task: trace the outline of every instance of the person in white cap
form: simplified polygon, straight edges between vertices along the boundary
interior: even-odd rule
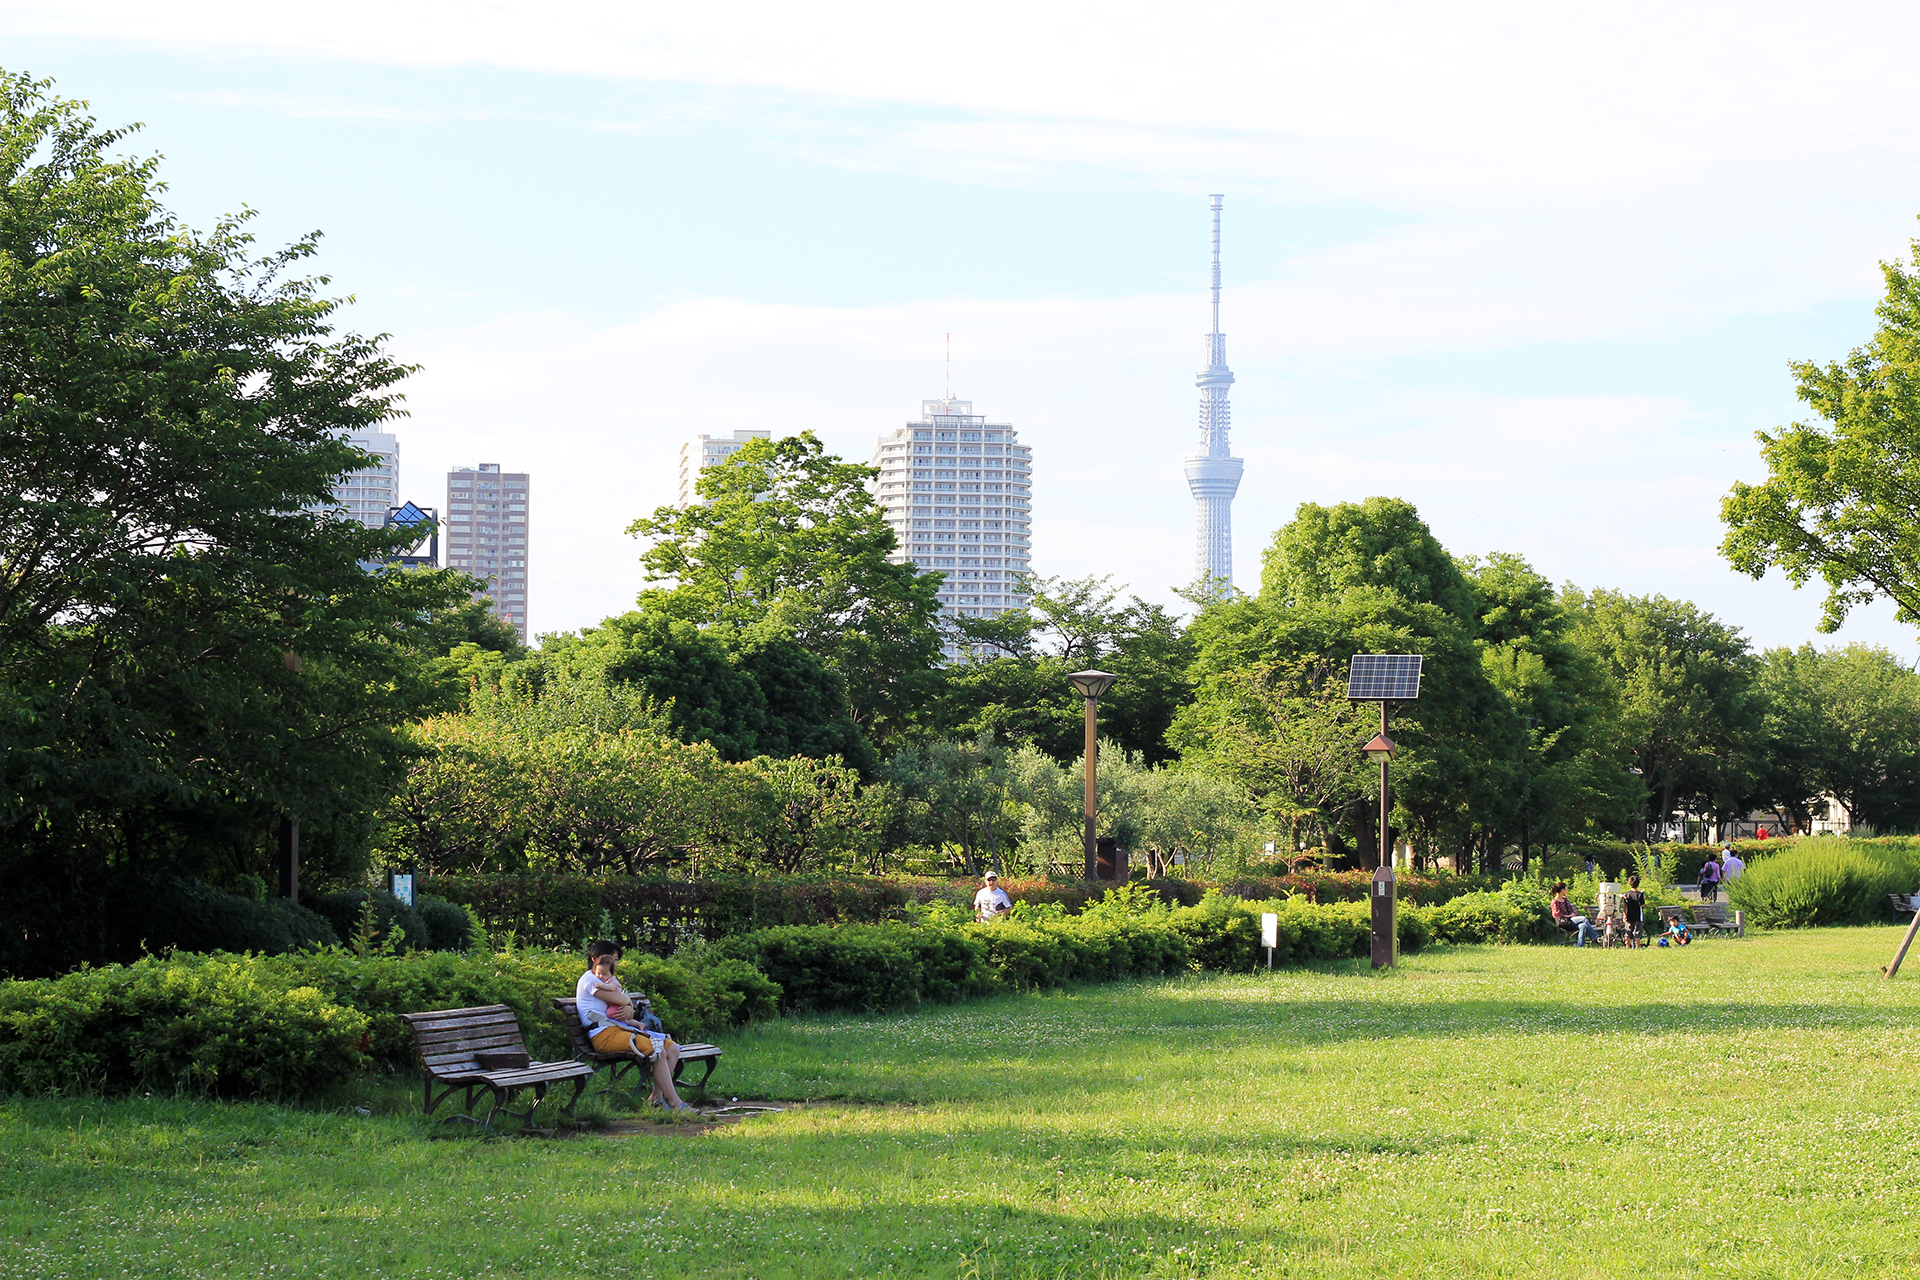
[[[1010,913],[1012,908],[1010,896],[999,887],[997,873],[989,870],[983,878],[983,886],[974,896],[974,908],[979,921],[989,921],[1003,914]]]

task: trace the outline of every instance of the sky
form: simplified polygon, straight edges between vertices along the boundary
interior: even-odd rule
[[[1455,555],[1518,552],[1554,582],[1690,599],[1765,645],[1869,641],[1914,658],[1914,630],[1872,605],[1833,637],[1818,637],[1819,593],[1734,574],[1719,556],[1719,501],[1733,482],[1765,477],[1754,434],[1801,418],[1789,362],[1838,359],[1871,336],[1883,262],[1909,256],[1920,210],[1920,83],[1909,71],[1920,9],[1894,4],[1140,4],[1112,3],[561,5],[334,1],[324,6],[107,0],[80,5],[0,0],[0,68],[49,78],[106,123],[142,123],[128,149],[162,156],[168,204],[192,226],[248,208],[263,246],[316,230],[343,321],[415,365],[400,435],[403,496],[439,505],[448,467],[486,461],[533,474],[530,612],[534,632],[574,630],[629,608],[644,581],[628,523],[674,498],[679,444],[695,432],[808,429],[853,460],[943,392],[951,333],[951,391],[1034,446],[1035,571],[1103,576],[1164,604],[1193,576],[1194,509],[1179,462],[1193,448],[1208,309],[1209,193],[1225,194],[1223,330],[1235,374],[1233,445],[1247,467],[1234,508],[1236,584],[1257,591],[1260,552],[1298,507],[1390,495],[1410,500]]]

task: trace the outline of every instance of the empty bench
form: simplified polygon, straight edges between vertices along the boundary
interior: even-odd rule
[[[579,1017],[576,997],[553,998],[553,1004],[559,1009],[568,1032],[575,1059],[593,1069],[603,1065],[611,1067],[609,1086],[617,1088],[628,1069],[640,1069],[640,1060],[626,1053],[607,1054],[594,1050]],[[703,1062],[705,1071],[693,1088],[704,1088],[722,1055],[722,1050],[716,1045],[704,1043],[679,1044],[679,1059],[671,1073],[677,1088],[683,1070],[689,1062]],[[637,1006],[643,1016],[649,1007],[645,998],[637,998]]]
[[[461,1121],[495,1134],[494,1119],[502,1113],[520,1121],[522,1132],[553,1132],[534,1127],[532,1117],[552,1084],[572,1082],[575,1090],[562,1109],[568,1120],[595,1068],[579,1061],[537,1062],[530,1058],[515,1013],[506,1005],[486,1006],[402,1014],[412,1031],[423,1075],[425,1113],[430,1116],[455,1090],[465,1090],[464,1113],[441,1117],[442,1122]],[[483,1091],[492,1096],[492,1108],[483,1120],[473,1115],[475,1095]],[[520,1112],[508,1108],[515,1094],[532,1089],[533,1102]]]
[[[1896,923],[1902,914],[1914,914],[1917,895],[1890,893],[1889,896]]]

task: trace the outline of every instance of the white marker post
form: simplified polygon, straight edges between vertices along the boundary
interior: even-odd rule
[[[1273,955],[1277,945],[1278,920],[1277,913],[1262,913],[1261,919],[1262,945],[1267,949],[1267,966],[1270,972],[1273,967]]]

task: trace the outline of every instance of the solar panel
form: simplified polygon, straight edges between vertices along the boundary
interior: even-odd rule
[[[1421,655],[1379,654],[1357,654],[1351,658],[1347,695],[1351,701],[1413,701],[1418,699],[1423,659]]]

